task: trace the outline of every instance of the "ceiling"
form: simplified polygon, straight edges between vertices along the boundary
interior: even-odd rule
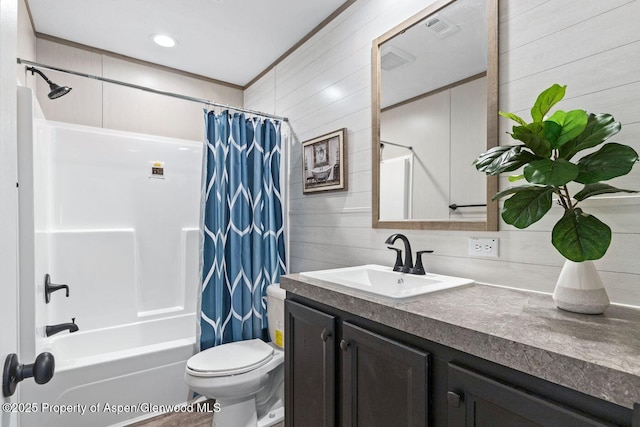
[[[257,76],[343,4],[345,0],[302,1],[298,0],[58,0],[27,0],[33,20],[36,32],[53,36],[96,48],[243,86]],[[178,41],[177,47],[163,48],[152,42],[150,36],[159,33],[168,34]]]
[[[390,70],[382,70],[381,108],[385,108],[416,96],[430,92],[486,71],[487,67],[487,25],[486,2],[482,0],[458,0],[395,37],[385,42],[381,47],[381,54],[384,68],[384,55],[391,53],[406,58],[407,62]]]

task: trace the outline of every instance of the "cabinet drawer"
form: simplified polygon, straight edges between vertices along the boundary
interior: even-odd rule
[[[601,427],[614,425],[594,418],[566,407],[472,371],[460,367],[449,363],[448,372],[448,427],[540,427]]]

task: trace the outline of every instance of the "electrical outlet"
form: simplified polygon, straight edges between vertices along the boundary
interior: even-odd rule
[[[468,249],[469,255],[473,256],[484,257],[499,257],[499,239],[495,238],[478,238],[470,237],[468,241]]]

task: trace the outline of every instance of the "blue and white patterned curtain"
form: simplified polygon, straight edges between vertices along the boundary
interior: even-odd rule
[[[207,139],[204,220],[204,237],[201,312],[201,350],[227,342],[266,337],[267,327],[265,295],[267,286],[280,281],[280,275],[286,273],[283,219],[280,185],[281,123],[269,119],[247,118],[242,114],[225,111],[220,114],[209,112],[206,116],[206,133]]]

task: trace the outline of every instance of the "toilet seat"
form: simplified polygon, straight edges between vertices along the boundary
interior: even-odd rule
[[[256,369],[264,365],[272,359],[274,352],[274,348],[259,339],[242,341],[225,344],[205,350],[191,357],[187,362],[187,372],[191,375],[199,377],[217,377],[242,374]]]

